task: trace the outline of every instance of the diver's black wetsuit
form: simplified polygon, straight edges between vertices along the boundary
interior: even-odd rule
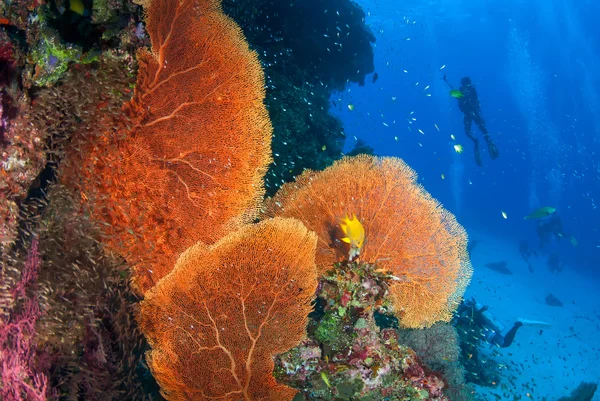
[[[464,114],[464,124],[465,132],[472,140],[474,138],[471,133],[471,125],[474,120],[477,126],[485,136],[489,136],[486,128],[484,119],[483,119],[477,93],[475,87],[471,85],[464,85],[460,87],[460,92],[464,95],[459,100],[459,108]]]
[[[548,237],[552,235],[558,240],[564,237],[570,237],[563,231],[562,222],[560,218],[556,212],[554,214],[546,218],[542,219],[538,221],[537,230],[537,234],[540,241],[539,248],[542,249],[549,239]]]
[[[482,132],[487,143],[491,158],[494,159],[498,157],[498,151],[490,138],[483,118],[481,112],[481,108],[476,90],[468,77],[464,77],[461,82],[460,92],[462,93],[462,97],[458,98],[459,104],[459,108],[464,115],[464,126],[465,134],[474,142],[475,148],[475,157],[477,165],[481,166],[482,164],[479,149],[479,143],[477,138],[472,134],[471,129],[473,120],[481,132]]]
[[[490,342],[498,347],[505,348],[510,346],[514,340],[516,334],[518,329],[523,326],[522,322],[518,321],[514,323],[513,327],[509,330],[505,336],[500,335],[502,334],[496,333]]]

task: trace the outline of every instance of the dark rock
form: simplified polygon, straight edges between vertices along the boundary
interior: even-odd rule
[[[549,294],[545,299],[546,304],[551,306],[562,307],[564,306],[562,302],[552,294]]]
[[[562,397],[557,401],[591,401],[593,398],[599,384],[595,383],[581,382],[579,386],[574,390],[572,392],[570,396],[566,397]]]
[[[363,140],[362,139],[358,139],[355,145],[355,147],[349,152],[345,154],[348,156],[355,156],[361,154],[374,155],[374,149],[370,146]]]
[[[501,274],[507,275],[511,275],[514,273],[509,269],[507,267],[507,263],[506,261],[503,261],[499,262],[495,262],[486,264],[486,267]]]

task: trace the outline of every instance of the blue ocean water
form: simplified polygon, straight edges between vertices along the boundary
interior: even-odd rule
[[[600,316],[600,228],[600,29],[597,25],[600,3],[592,1],[466,1],[460,0],[402,1],[360,1],[367,14],[367,21],[376,37],[375,64],[378,80],[368,77],[365,86],[352,85],[332,97],[332,109],[342,119],[347,136],[346,151],[350,151],[359,139],[373,147],[377,155],[402,157],[419,175],[419,182],[451,212],[468,231],[470,238],[483,244],[472,256],[475,275],[466,295],[484,302],[509,327],[517,316],[533,317],[553,324],[551,330],[522,329],[510,351],[501,352],[500,359],[516,366],[523,364],[518,383],[509,395],[496,393],[504,399],[557,399],[570,393],[582,380],[597,381],[600,374],[597,364],[600,346],[597,338]],[[472,132],[480,139],[483,167],[475,164],[472,142],[466,137],[457,100],[451,97],[443,76],[457,89],[463,76],[469,76],[477,88],[487,128],[501,155],[491,161],[481,133],[473,123]],[[525,220],[524,216],[545,205],[555,208],[564,232],[576,239],[575,245],[567,238],[551,238],[543,249],[538,249],[537,220]],[[537,254],[531,272],[518,253],[519,244],[526,241]],[[485,264],[504,260],[515,275],[501,275],[486,268]],[[565,268],[560,272],[548,272],[547,260],[553,253]],[[552,308],[543,301],[546,294],[558,295],[566,306]],[[479,389],[486,399],[495,399],[484,389]],[[453,147],[461,144],[465,151],[460,155]]]
[[[513,241],[528,239],[536,243],[535,223],[522,218],[538,207],[555,206],[566,231],[577,239],[580,245],[575,248],[566,240],[556,244],[564,260],[589,275],[597,276],[600,262],[600,136],[600,31],[596,25],[600,4],[592,1],[468,1],[448,0],[392,2],[379,0],[359,2],[367,13],[367,21],[377,38],[375,45],[375,63],[378,80],[361,87],[355,84],[333,98],[335,112],[343,121],[348,138],[346,148],[351,150],[356,138],[364,139],[378,154],[402,157],[418,172],[421,183],[468,227],[476,228]],[[463,131],[462,115],[454,98],[450,97],[444,75],[457,88],[463,76],[470,76],[477,89],[488,129],[500,152],[500,158],[492,162],[482,145],[483,167],[475,166],[472,144]],[[453,144],[462,144],[465,153],[456,154]],[[474,124],[472,129],[484,146],[483,137]],[[354,111],[349,111],[348,104],[354,105]]]

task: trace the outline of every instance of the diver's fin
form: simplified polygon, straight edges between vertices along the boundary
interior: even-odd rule
[[[550,328],[551,324],[546,322],[540,321],[527,320],[527,319],[520,318],[516,320],[520,321],[519,322],[523,323],[524,326],[536,327],[543,328]]]

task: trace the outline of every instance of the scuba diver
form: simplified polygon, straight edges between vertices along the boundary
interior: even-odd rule
[[[476,337],[484,341],[502,348],[509,347],[513,342],[518,329],[524,325],[523,320],[518,320],[508,332],[504,336],[502,333],[504,326],[494,318],[488,310],[488,307],[477,303],[473,298],[462,302],[459,306],[452,321],[453,324],[459,332],[463,330],[472,332],[474,331]]]
[[[491,355],[484,352],[481,346],[485,342],[506,348],[511,345],[519,328],[524,324],[518,321],[506,335],[502,335],[503,326],[490,314],[487,307],[478,303],[473,299],[463,300],[456,311],[452,320],[452,324],[455,328],[458,336],[460,349],[459,360],[464,368],[467,382],[485,386],[494,386],[501,377],[500,365],[490,356],[498,356],[494,351]]]
[[[557,213],[553,213],[547,217],[540,219],[537,224],[537,234],[540,241],[539,246],[540,249],[543,249],[546,244],[553,237],[559,240],[563,238],[568,238],[573,246],[577,246],[578,244],[577,240],[572,236],[564,232],[562,222],[560,218]]]
[[[444,76],[444,81],[451,87],[450,95],[458,99],[460,111],[464,114],[464,128],[465,134],[474,142],[474,148],[475,160],[478,166],[482,165],[479,149],[479,140],[472,134],[471,129],[473,120],[482,133],[487,144],[489,153],[492,160],[496,159],[499,155],[498,150],[492,141],[489,135],[481,112],[481,108],[476,90],[469,77],[462,77],[459,90],[454,89]]]
[[[486,306],[476,302],[472,297],[470,300],[463,300],[457,309],[451,322],[455,328],[458,335],[460,350],[459,359],[465,370],[465,379],[469,382],[484,386],[495,386],[502,376],[499,365],[493,357],[501,355],[495,351],[488,353],[484,352],[481,346],[484,342],[503,348],[511,346],[520,327],[525,326],[539,327],[541,336],[543,329],[552,326],[546,322],[528,320],[519,318],[506,334],[502,334],[504,328],[500,322],[493,317]]]

